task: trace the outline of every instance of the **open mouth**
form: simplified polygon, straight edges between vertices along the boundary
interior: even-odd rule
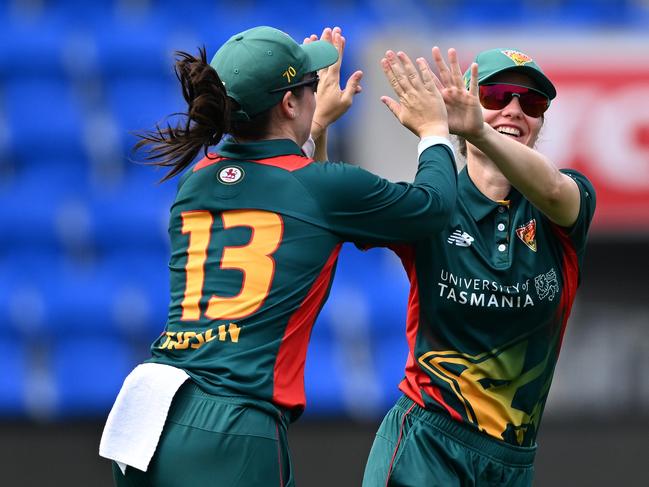
[[[521,136],[521,131],[517,128],[509,126],[502,126],[495,129],[500,133],[510,136],[514,138],[517,138]]]

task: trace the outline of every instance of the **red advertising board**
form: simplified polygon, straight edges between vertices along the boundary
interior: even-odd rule
[[[601,64],[592,68],[581,66],[543,67],[556,86],[558,95],[547,113],[545,125],[541,133],[538,149],[561,167],[570,167],[584,172],[595,185],[598,203],[592,230],[605,233],[649,233],[649,63],[630,63],[625,66],[606,66],[604,57]]]

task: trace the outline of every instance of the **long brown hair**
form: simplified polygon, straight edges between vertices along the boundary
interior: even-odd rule
[[[237,103],[228,96],[221,80],[216,71],[207,61],[205,47],[200,47],[198,57],[182,51],[177,51],[174,69],[176,76],[180,82],[183,96],[188,106],[187,112],[172,114],[182,116],[175,126],[168,122],[163,126],[156,124],[155,129],[135,134],[140,139],[133,148],[134,153],[143,147],[147,154],[143,163],[171,168],[161,180],[163,182],[174,177],[190,165],[202,148],[205,155],[209,157],[207,152],[209,147],[218,144],[226,133],[254,138],[263,136],[270,121],[270,109],[244,122],[231,121],[231,114],[239,108]]]

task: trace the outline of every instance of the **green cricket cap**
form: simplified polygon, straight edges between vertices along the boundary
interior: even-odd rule
[[[556,89],[550,80],[543,72],[539,65],[528,55],[516,49],[508,49],[498,48],[480,52],[476,57],[474,62],[478,63],[478,85],[488,83],[490,78],[499,73],[507,71],[512,71],[524,73],[536,82],[537,87],[528,87],[537,89],[545,94],[551,100],[556,97]],[[470,79],[470,69],[468,69],[464,75],[466,85],[468,86]]]
[[[233,113],[233,120],[247,120],[279,103],[286,90],[302,80],[305,75],[334,64],[338,58],[338,51],[331,43],[320,40],[300,45],[287,34],[277,29],[266,26],[260,26],[233,35],[215,54],[210,64],[216,70],[226,89],[227,95],[236,101],[240,106],[240,110]]]

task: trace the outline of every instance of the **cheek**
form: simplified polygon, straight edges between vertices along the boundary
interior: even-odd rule
[[[543,125],[543,117],[535,118],[526,116],[527,121],[530,132],[527,146],[533,147],[538,139],[540,131]]]
[[[492,126],[494,122],[498,116],[499,112],[498,110],[493,110],[485,109],[483,106],[482,110],[483,118],[486,123]]]

